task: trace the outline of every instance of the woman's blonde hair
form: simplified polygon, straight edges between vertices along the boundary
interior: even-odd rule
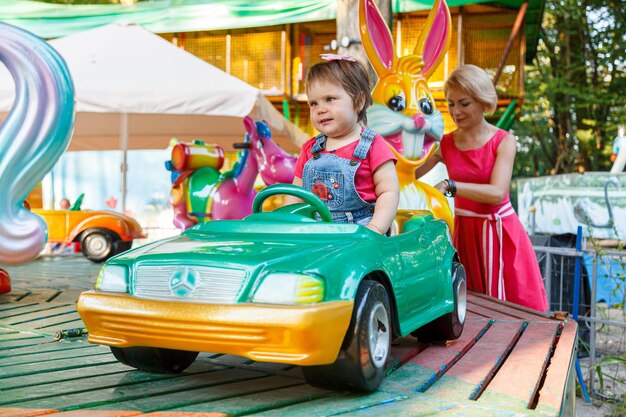
[[[352,99],[355,110],[358,114],[358,122],[367,127],[367,119],[366,110],[372,103],[372,99],[370,91],[368,74],[363,64],[356,60],[352,61],[344,60],[331,60],[317,63],[311,67],[306,77],[305,84],[307,91],[313,82],[339,84],[348,94]]]
[[[458,67],[454,69],[444,84],[444,93],[447,95],[449,89],[454,88],[462,91],[478,102],[484,105],[486,114],[493,114],[496,109],[498,97],[492,81],[486,72],[478,66],[467,64]]]

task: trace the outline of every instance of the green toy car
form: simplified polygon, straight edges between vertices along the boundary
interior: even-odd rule
[[[412,334],[423,340],[442,340],[459,338],[463,328],[466,308],[466,283],[463,267],[456,262],[447,224],[424,211],[418,212],[405,222],[398,234],[390,237],[379,235],[363,226],[330,222],[330,213],[322,201],[302,188],[281,184],[262,189],[255,201],[252,214],[244,219],[207,222],[197,225],[178,236],[152,243],[111,258],[102,268],[93,291],[80,294],[78,309],[89,332],[89,342],[110,346],[118,361],[149,372],[181,372],[193,362],[200,351],[239,355],[258,361],[301,365],[306,381],[320,387],[366,391],[376,390],[384,377],[392,339]],[[278,194],[294,195],[306,202],[283,207],[272,212],[260,212],[264,200]],[[315,212],[321,216],[322,222],[314,220]]]

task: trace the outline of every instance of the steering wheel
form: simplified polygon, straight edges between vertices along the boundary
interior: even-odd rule
[[[319,214],[323,222],[332,222],[332,216],[329,209],[322,200],[306,189],[290,184],[275,184],[265,188],[258,193],[253,203],[252,210],[253,213],[261,213],[263,204],[266,199],[272,196],[281,194],[293,196],[301,199],[306,203],[294,204],[279,208],[274,211],[280,211],[302,215],[313,218],[315,213]]]
[[[77,211],[81,210],[81,207],[84,196],[84,193],[81,193],[77,199],[69,210],[73,211]]]

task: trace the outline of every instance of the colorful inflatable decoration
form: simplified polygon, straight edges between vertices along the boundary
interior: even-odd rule
[[[68,146],[74,123],[74,88],[67,66],[59,54],[46,42],[30,33],[0,22],[0,59],[7,67],[15,82],[16,88],[15,100],[9,113],[0,128],[0,263],[18,264],[34,259],[44,247],[47,239],[47,230],[44,221],[23,206],[25,198],[50,170]]]
[[[444,0],[436,0],[412,54],[402,57],[396,57],[392,36],[373,0],[360,0],[359,13],[361,38],[368,58],[380,79],[372,91],[373,104],[368,110],[368,126],[384,137],[398,158],[397,169],[401,188],[400,209],[427,209],[433,212],[436,217],[443,219],[452,227],[453,223],[451,210],[444,196],[429,185],[415,180],[414,173],[415,169],[423,164],[436,150],[444,130],[444,122],[427,83],[448,50],[451,37],[451,19],[449,10]]]
[[[255,121],[250,117],[244,117],[244,125],[247,132],[245,142],[234,144],[235,148],[242,149],[241,156],[234,166],[232,170],[223,173],[219,172],[224,162],[224,152],[221,147],[194,140],[193,144],[178,143],[172,148],[171,160],[166,162],[166,169],[172,171],[171,201],[174,211],[174,225],[183,231],[195,224],[210,220],[241,219],[252,213],[252,203],[257,193],[254,187],[255,181],[259,173],[266,185],[292,182],[296,158],[283,151],[271,138],[271,133],[266,121]]]

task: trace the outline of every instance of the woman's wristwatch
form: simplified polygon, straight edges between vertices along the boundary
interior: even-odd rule
[[[447,184],[447,187],[445,193],[443,194],[447,197],[455,197],[457,191],[456,182],[451,179],[446,179],[444,180]]]

